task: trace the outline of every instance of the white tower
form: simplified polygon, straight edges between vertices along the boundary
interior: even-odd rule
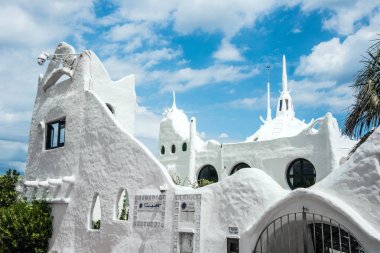
[[[288,90],[287,83],[286,62],[285,55],[283,55],[283,62],[282,83],[282,90],[281,94],[279,98],[276,114],[277,117],[283,116],[291,118],[294,118],[295,114],[293,106],[292,99]]]

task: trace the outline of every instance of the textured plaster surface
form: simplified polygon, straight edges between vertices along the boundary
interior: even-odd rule
[[[332,150],[334,143],[333,137],[338,135],[331,115],[327,115],[321,123],[318,133],[302,132],[297,136],[260,143],[262,151],[258,151],[257,143],[231,144],[221,151],[220,144],[214,141],[204,142],[203,153],[193,147],[203,159],[197,164],[218,160],[218,167],[234,165],[232,158],[222,159],[229,147],[236,156],[245,150],[244,145],[251,145],[259,154],[261,160],[244,160],[254,168],[243,169],[215,184],[196,189],[174,185],[166,168],[151,154],[147,148],[134,138],[127,122],[133,122],[134,117],[129,110],[120,110],[124,115],[124,121],[117,119],[117,108],[123,108],[119,95],[112,96],[111,90],[106,97],[102,84],[109,87],[114,84],[93,52],[87,50],[76,58],[71,78],[54,84],[44,91],[44,76],[60,66],[51,63],[45,75],[40,78],[31,127],[28,164],[26,170],[26,180],[30,182],[64,178],[68,176],[74,177],[73,184],[64,181],[61,186],[39,187],[26,187],[25,194],[46,199],[52,206],[54,219],[53,236],[50,240],[49,252],[116,252],[165,253],[172,252],[175,247],[173,238],[177,238],[181,231],[197,231],[198,226],[194,222],[199,221],[199,252],[226,252],[226,238],[230,237],[229,226],[238,227],[241,253],[252,252],[259,235],[268,224],[281,215],[301,211],[304,205],[310,212],[322,214],[339,222],[357,237],[369,253],[376,253],[380,247],[380,184],[379,149],[380,131],[376,131],[352,157],[342,165],[338,166],[340,152]],[[277,174],[283,175],[283,168],[275,163],[285,165],[287,161],[299,155],[309,158],[323,174],[312,188],[292,191],[285,188]],[[165,196],[164,227],[136,226],[134,215],[142,215],[135,207],[135,196]],[[45,123],[66,117],[66,137],[64,147],[45,151]],[[174,222],[179,195],[186,202],[192,196],[200,196],[201,202],[195,206],[201,215],[192,222]],[[116,220],[116,211],[121,189],[126,189],[129,197],[130,216],[128,221]],[[90,226],[91,209],[95,195],[99,193],[101,213],[101,230],[93,230]],[[127,91],[133,89],[133,79],[127,77],[124,103],[135,106],[135,93]],[[157,220],[157,212],[147,212],[144,217],[152,221]],[[115,116],[107,107],[105,102],[112,102],[116,109]],[[271,152],[270,145],[276,145],[282,154]],[[196,130],[193,125],[190,141]],[[268,162],[278,157],[276,162]],[[116,94],[122,91],[115,89]]]

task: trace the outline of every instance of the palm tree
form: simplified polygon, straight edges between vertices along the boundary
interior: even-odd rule
[[[350,155],[355,152],[355,151],[374,131],[380,125],[380,40],[377,40],[367,51],[367,55],[361,62],[365,65],[356,75],[354,83],[352,87],[354,91],[355,103],[349,108],[349,112],[344,125],[343,133],[356,139],[361,138],[355,147],[351,150]]]

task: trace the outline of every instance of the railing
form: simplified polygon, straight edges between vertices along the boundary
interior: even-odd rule
[[[366,253],[363,247],[359,242],[354,235],[349,232],[350,231],[334,220],[319,214],[309,213],[305,207],[302,212],[287,214],[280,217],[271,222],[261,233],[255,247],[254,253],[341,253]]]

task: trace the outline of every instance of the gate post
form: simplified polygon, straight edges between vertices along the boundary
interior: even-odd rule
[[[303,239],[304,253],[308,253],[307,236],[307,225],[306,212],[308,212],[308,209],[303,206],[302,210],[303,232]]]

